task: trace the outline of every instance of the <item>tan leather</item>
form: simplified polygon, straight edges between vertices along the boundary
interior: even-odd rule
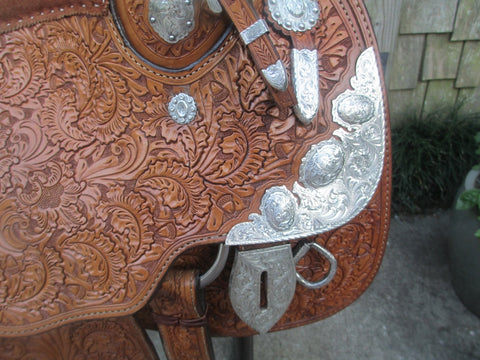
[[[94,320],[78,322],[56,327],[43,333],[33,336],[10,338],[0,338],[0,360],[23,360],[27,359],[46,360],[71,360],[78,359],[101,360],[113,359],[134,360],[154,360],[158,359],[155,351],[145,336],[143,331],[131,316],[121,318]]]
[[[244,31],[260,19],[260,17],[249,0],[219,0],[223,8],[228,14],[236,28],[240,33]],[[280,58],[268,34],[259,37],[247,45],[251,56],[259,71],[266,69],[271,65],[276,63]],[[276,104],[281,111],[281,114],[286,114],[288,108],[296,104],[296,101],[291,86],[288,86],[286,91],[280,91],[275,89],[266,82],[268,88],[271,95],[274,99]]]
[[[32,1],[2,0],[0,15],[0,34],[47,21],[54,20],[73,15],[107,15],[109,0],[52,0]]]
[[[195,21],[194,19],[195,26],[188,36],[173,45],[169,44],[154,31],[149,21],[148,6],[149,0],[142,1],[128,0],[114,2],[114,8],[115,12],[128,40],[134,49],[146,59],[151,62],[162,67],[175,70],[184,68],[196,63],[210,51],[226,32],[230,24],[228,18],[224,13],[220,14],[214,14],[209,10],[205,1],[197,1],[196,4]]]
[[[208,333],[205,306],[203,297],[198,288],[198,273],[194,271],[171,270],[166,276],[150,303],[153,318],[156,322],[160,333],[165,353],[170,360],[189,360],[193,359],[204,360],[214,359],[211,340]]]
[[[313,44],[318,50],[321,99],[319,117],[309,126],[299,124],[290,108],[284,121],[250,55],[235,31],[227,33],[221,43],[187,70],[167,71],[146,62],[125,44],[105,3],[84,2],[86,10],[66,14],[59,7],[73,2],[41,2],[54,10],[51,16],[24,0],[19,0],[1,17],[4,34],[0,36],[0,157],[2,161],[0,189],[0,337],[14,337],[36,334],[81,320],[108,318],[135,313],[145,306],[174,261],[188,269],[206,269],[212,263],[210,253],[236,223],[248,221],[249,214],[259,211],[261,196],[268,187],[284,185],[290,189],[298,177],[299,163],[312,144],[330,138],[337,127],[331,120],[331,100],[350,86],[348,81],[355,72],[355,60],[364,49],[377,46],[362,2],[342,0],[320,0],[321,22],[303,39],[277,30],[270,33],[272,44],[288,68],[291,43]],[[283,329],[316,321],[339,311],[359,297],[375,277],[385,249],[391,195],[389,125],[382,181],[367,208],[347,225],[314,238],[337,257],[340,269],[330,285],[315,291],[298,286],[290,308],[273,330]],[[227,295],[228,269],[206,291],[209,329],[216,334],[242,336],[254,333],[234,315]],[[197,100],[197,119],[188,127],[173,123],[166,109],[169,100],[179,92],[187,92]],[[323,260],[312,252],[296,267],[305,277],[320,276],[325,272]],[[254,3],[257,12],[265,17],[260,0]],[[28,13],[33,22],[19,21]]]

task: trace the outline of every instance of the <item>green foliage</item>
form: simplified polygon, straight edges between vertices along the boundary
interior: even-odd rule
[[[480,208],[480,188],[476,188],[466,190],[461,193],[457,200],[456,205],[456,209],[463,210],[467,210],[473,208],[478,211]],[[475,135],[475,141],[477,145],[477,148],[475,152],[476,155],[480,155],[480,132]],[[478,230],[474,233],[476,237],[480,238],[480,229],[476,229]],[[478,170],[480,169],[480,164],[478,164],[472,168]],[[480,217],[478,217],[479,222],[480,221]]]
[[[480,189],[476,188],[470,189],[465,191],[461,193],[456,203],[456,209],[461,210],[467,210],[473,208],[480,211]],[[476,237],[480,238],[480,229],[477,229],[475,233]],[[479,222],[480,221],[480,217],[478,217]]]
[[[414,118],[406,121],[401,125],[392,129],[393,195],[393,211],[398,212],[415,214],[439,208],[447,208],[452,205],[455,195],[466,174],[477,161],[475,140],[473,135],[480,130],[480,117],[459,117],[457,109],[451,111],[434,114],[421,118]]]
[[[473,207],[479,207],[480,209],[480,189],[470,189],[465,191],[459,196],[459,197],[456,204],[456,208],[460,210],[467,210]]]

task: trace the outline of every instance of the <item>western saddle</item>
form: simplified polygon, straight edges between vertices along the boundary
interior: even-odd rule
[[[213,359],[210,336],[243,337],[305,325],[332,315],[352,303],[372,282],[384,253],[388,231],[391,191],[389,122],[378,49],[364,4],[355,0],[3,0],[0,17],[0,359],[157,359],[143,330],[158,328],[168,359]]]

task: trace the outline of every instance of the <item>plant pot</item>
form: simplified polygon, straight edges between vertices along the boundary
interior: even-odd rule
[[[453,286],[457,295],[467,308],[476,315],[480,317],[480,239],[473,234],[480,228],[479,214],[477,210],[459,210],[455,209],[452,214],[449,238],[449,255]],[[467,180],[465,185],[472,186]],[[465,189],[464,185],[459,194]],[[470,173],[469,178],[473,176]]]

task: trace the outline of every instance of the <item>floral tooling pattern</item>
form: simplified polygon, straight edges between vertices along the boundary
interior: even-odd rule
[[[231,227],[248,216],[252,206],[258,206],[260,196],[267,187],[292,181],[292,163],[299,160],[309,145],[329,135],[329,126],[299,126],[291,110],[286,120],[282,120],[245,48],[231,37],[212,57],[219,59],[212,71],[200,64],[191,80],[185,74],[181,81],[132,60],[134,56],[123,47],[111,18],[71,17],[3,34],[0,41],[0,334],[7,335],[37,331],[54,323],[101,314],[109,305],[120,311],[129,311],[142,304],[176,254],[196,243],[220,242]],[[330,30],[325,26],[319,29],[319,50],[324,58],[332,54],[331,69],[322,67],[320,77],[337,82],[346,66],[346,48],[352,43],[343,39],[336,52],[330,31],[342,33],[345,29],[336,23]],[[179,92],[186,92],[196,100],[197,117],[187,125],[178,124],[170,118],[167,108],[169,100]],[[287,46],[278,33],[274,40],[286,57]]]

